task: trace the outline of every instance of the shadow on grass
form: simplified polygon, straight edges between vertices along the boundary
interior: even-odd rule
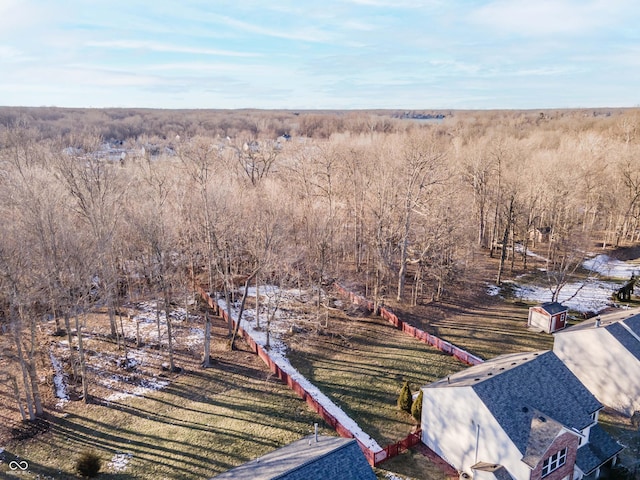
[[[199,448],[196,453],[184,450],[184,443],[174,441],[155,435],[150,435],[130,430],[114,428],[114,426],[85,417],[71,414],[64,418],[58,418],[51,422],[51,430],[58,438],[58,451],[60,455],[69,455],[70,459],[79,451],[90,449],[107,452],[111,454],[124,453],[131,453],[136,462],[143,458],[146,463],[164,465],[166,457],[179,458],[179,466],[175,466],[175,470],[186,475],[193,475],[193,468],[200,469],[215,465],[223,469],[231,468],[232,464],[212,460],[211,456],[203,455],[209,449]],[[163,442],[170,446],[162,446]]]
[[[9,451],[4,451],[0,456],[2,460],[0,463],[0,478],[12,478],[19,479],[29,475],[36,478],[50,478],[58,480],[77,480],[79,476],[62,470],[50,467],[34,461],[27,457],[19,457]],[[98,478],[108,480],[132,480],[137,477],[127,473],[110,473],[104,472],[104,464]],[[74,468],[75,457],[69,457],[70,464],[68,470],[72,471]]]

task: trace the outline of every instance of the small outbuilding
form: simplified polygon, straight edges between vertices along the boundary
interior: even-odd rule
[[[557,302],[549,302],[529,308],[528,325],[531,328],[550,333],[563,329],[567,326],[567,320],[568,308]]]

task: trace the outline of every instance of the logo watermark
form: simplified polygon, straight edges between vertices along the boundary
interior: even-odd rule
[[[13,471],[25,471],[27,470],[29,466],[27,461],[13,461],[9,462],[9,468]]]

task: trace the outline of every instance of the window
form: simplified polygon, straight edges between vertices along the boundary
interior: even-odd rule
[[[543,464],[542,477],[546,477],[545,476],[559,468],[565,464],[567,452],[567,448],[564,448],[558,452],[557,452],[545,460]]]

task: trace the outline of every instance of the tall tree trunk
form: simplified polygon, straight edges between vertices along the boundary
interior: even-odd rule
[[[35,411],[37,416],[41,416],[43,413],[43,409],[41,397],[39,389],[35,355],[36,351],[36,328],[35,321],[31,320],[30,323],[30,345],[27,352],[28,358],[27,367],[30,379]]]
[[[22,401],[20,397],[20,393],[18,383],[15,376],[11,375],[10,378],[12,388],[14,397],[15,400],[23,421],[26,421],[27,419],[26,413],[23,406]]]
[[[67,335],[67,339],[69,351],[69,360],[73,373],[73,377],[75,381],[78,377],[77,362],[75,358],[75,354],[73,346],[73,340],[71,328],[70,323],[70,314],[69,310],[65,307],[64,315],[64,319],[65,327]]]
[[[402,241],[400,261],[398,277],[397,301],[401,301],[403,296],[406,278],[408,249],[409,243],[409,238],[411,223],[411,213],[412,201],[410,195],[407,194],[405,209],[405,214]]]
[[[28,373],[27,362],[24,357],[21,339],[21,333],[19,327],[14,324],[13,327],[13,335],[16,346],[17,356],[20,366],[22,374],[22,380],[24,388],[29,420],[34,420],[36,416],[34,409],[32,393],[31,392],[31,385]]]
[[[206,368],[210,367],[210,349],[211,327],[211,323],[209,314],[205,311],[205,321],[204,344],[204,349],[202,367]]]
[[[226,309],[227,313],[227,318],[228,336],[231,337],[233,333],[233,323],[231,305],[231,296],[227,281],[225,279],[224,284],[224,292]]]
[[[84,353],[83,336],[79,320],[79,316],[76,311],[75,317],[75,321],[76,333],[78,341],[78,348],[81,371],[82,379],[82,383],[83,401],[85,404],[89,403],[88,384],[87,373],[87,369],[85,357]]]
[[[248,287],[250,283],[257,274],[257,269],[246,279],[244,287],[243,295],[238,316],[236,323],[230,343],[230,349],[235,351],[235,340],[239,331],[241,321],[245,306],[248,293]]]
[[[504,264],[507,256],[507,245],[511,228],[511,224],[512,220],[514,204],[514,197],[512,196],[510,200],[509,206],[508,215],[504,232],[502,239],[502,248],[497,277],[496,281],[496,285],[500,286],[502,279],[502,273],[504,268]]]
[[[171,372],[176,371],[174,360],[173,341],[172,328],[172,324],[170,314],[171,310],[168,292],[165,286],[164,297],[164,304],[166,320],[168,342],[168,346],[169,366]]]

